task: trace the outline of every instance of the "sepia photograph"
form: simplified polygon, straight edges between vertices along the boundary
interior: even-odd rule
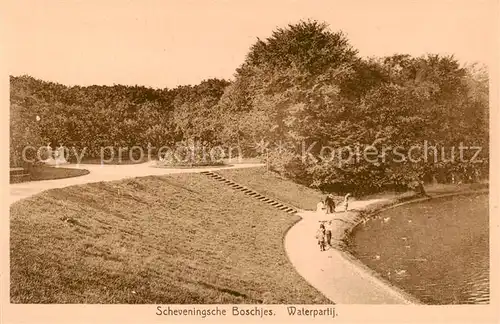
[[[5,264],[2,268],[2,303],[15,307],[23,305],[149,305],[147,312],[152,319],[180,319],[274,320],[335,319],[348,312],[341,305],[491,306],[492,245],[495,213],[490,203],[490,154],[493,150],[490,122],[497,109],[491,102],[492,79],[497,77],[496,55],[498,1],[291,1],[67,1],[7,1],[2,16],[6,72],[5,130],[9,141],[9,183],[5,183]]]

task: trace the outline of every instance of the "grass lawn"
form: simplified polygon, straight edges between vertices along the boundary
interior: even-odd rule
[[[281,177],[275,173],[267,171],[265,167],[253,168],[226,170],[217,170],[216,172],[220,174],[226,178],[253,189],[262,194],[299,208],[307,210],[315,210],[317,204],[324,196],[321,192],[295,183]]]
[[[428,184],[424,185],[425,190],[427,194],[431,196],[443,194],[463,192],[467,191],[476,190],[488,189],[489,186],[487,182],[481,182],[483,183],[460,184]],[[416,194],[412,191],[408,191],[403,193],[389,192],[382,192],[363,196],[362,199],[390,198],[395,197],[413,196]]]
[[[148,162],[147,157],[142,158],[144,159],[137,159],[136,161],[125,158],[120,159],[118,158],[114,158],[111,160],[107,159],[93,158],[85,158],[80,161],[80,164],[91,164],[118,165],[122,165],[139,164],[143,163]],[[73,163],[77,163],[76,159],[73,160],[75,161],[70,161]]]
[[[184,163],[172,163],[169,161],[155,161],[157,162],[153,165],[157,168],[176,169],[201,168],[208,168],[221,166],[230,166],[222,161],[218,162],[212,162]]]
[[[81,176],[89,174],[89,171],[84,169],[77,169],[60,167],[42,166],[38,166],[29,169],[29,176],[26,176],[25,181],[21,182],[33,181],[50,180],[69,178]],[[15,181],[16,183],[20,181]]]
[[[154,168],[169,169],[202,169],[206,168],[207,169],[211,169],[215,167],[228,167],[233,165],[220,164],[218,165],[193,165],[189,166],[185,165],[157,165],[153,166]]]
[[[481,183],[461,184],[430,184],[425,186],[426,191],[430,196],[435,195],[451,193],[455,193],[474,190],[488,189],[490,185],[486,182]]]
[[[163,163],[158,161],[154,167],[161,168],[177,168],[175,169],[182,168],[204,168],[223,167],[227,167],[240,164],[256,164],[263,163],[259,159],[255,158],[235,158],[229,159],[230,158],[220,161],[212,163],[207,162],[189,165],[175,164]]]
[[[277,210],[199,174],[184,174],[168,176],[140,178],[113,182],[103,182],[50,190],[31,198],[14,203],[11,207],[10,225],[11,303],[128,303],[154,304],[245,303],[330,303],[327,299],[296,273],[285,254],[283,240],[285,233],[299,218]]]

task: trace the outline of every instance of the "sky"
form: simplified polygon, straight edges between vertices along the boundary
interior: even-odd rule
[[[0,25],[5,47],[4,57],[10,75],[28,75],[45,80],[70,85],[110,85],[114,84],[141,85],[157,88],[172,88],[178,85],[198,83],[212,77],[232,79],[236,68],[241,65],[251,45],[259,38],[266,38],[278,27],[308,19],[315,19],[328,23],[332,31],[342,30],[362,57],[406,53],[417,56],[429,53],[452,54],[462,63],[481,62],[490,66],[495,45],[492,32],[499,29],[494,23],[498,8],[496,0],[417,0],[375,1],[265,0],[241,0],[225,1],[219,0],[179,1],[129,0],[16,0],[2,5]]]

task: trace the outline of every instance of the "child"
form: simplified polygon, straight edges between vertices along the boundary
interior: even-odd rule
[[[325,206],[324,205],[323,200],[319,201],[321,202],[318,202],[317,206],[317,210],[315,211],[318,213],[322,213]]]
[[[318,239],[318,244],[320,247],[320,251],[325,251],[325,239],[326,241],[325,232],[325,227],[322,223],[316,235],[317,241]]]
[[[326,244],[330,246],[332,246],[331,241],[332,235],[331,226],[331,222],[330,220],[327,224],[326,231]]]

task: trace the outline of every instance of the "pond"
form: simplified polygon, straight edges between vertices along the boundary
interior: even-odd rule
[[[408,292],[427,304],[478,304],[489,303],[489,215],[487,194],[474,194],[441,198],[436,198],[425,202],[405,205],[384,211],[364,224],[360,224],[353,230],[349,245],[351,252],[364,263],[396,286]]]

